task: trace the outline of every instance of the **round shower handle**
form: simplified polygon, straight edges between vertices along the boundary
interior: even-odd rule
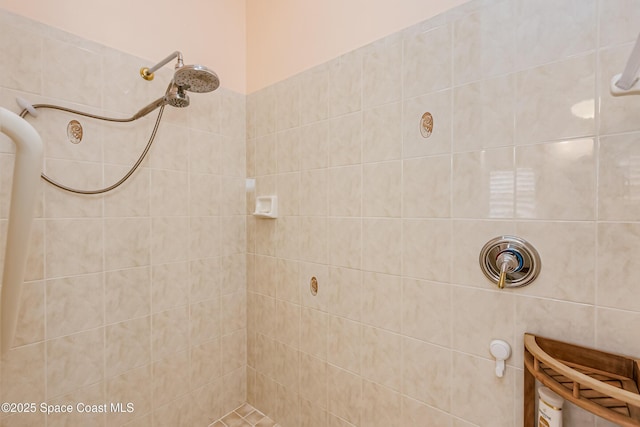
[[[485,244],[480,253],[479,261],[481,269],[487,278],[498,286],[499,289],[520,287],[525,286],[532,282],[539,274],[541,266],[540,258],[535,248],[528,242],[518,237],[512,236],[500,236],[491,240]]]

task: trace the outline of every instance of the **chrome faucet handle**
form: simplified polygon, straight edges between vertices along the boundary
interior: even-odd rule
[[[498,287],[503,290],[505,283],[508,273],[512,273],[518,271],[520,264],[517,257],[512,253],[512,250],[505,250],[499,254],[496,260],[496,264],[500,267],[500,274],[498,283]]]
[[[488,279],[498,286],[499,289],[520,287],[527,285],[531,282],[538,276],[541,265],[540,258],[534,247],[523,239],[513,236],[499,236],[486,243],[482,249],[480,254],[479,261],[482,271]]]

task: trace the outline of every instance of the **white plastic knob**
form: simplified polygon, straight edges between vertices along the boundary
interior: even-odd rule
[[[490,351],[492,355],[496,360],[496,365],[495,372],[497,377],[503,377],[505,369],[505,361],[510,357],[511,353],[511,347],[506,341],[502,340],[493,340],[490,344]]]

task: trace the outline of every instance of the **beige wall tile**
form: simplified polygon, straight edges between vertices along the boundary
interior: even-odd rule
[[[636,273],[633,268],[633,253],[627,249],[636,243],[640,227],[634,223],[602,223],[598,225],[597,266],[597,300],[599,305],[615,308],[640,311],[640,306],[635,298],[628,298],[635,293],[637,284]]]
[[[222,351],[222,375],[228,374],[246,365],[246,329],[239,329],[227,335],[222,336],[220,340]]]
[[[403,220],[403,274],[410,277],[443,282],[448,282],[451,276],[449,262],[453,247],[451,240],[451,223],[447,220]]]
[[[327,408],[327,371],[328,367],[327,362],[300,351],[300,360],[299,391],[302,398],[310,400],[311,404],[320,408]]]
[[[80,219],[72,220],[62,219],[47,221],[45,225],[46,240],[45,245],[45,270],[47,278],[51,278],[63,276],[99,272],[103,267],[103,230],[102,221],[95,219]]]
[[[388,37],[369,46],[363,57],[363,84],[362,88],[363,98],[363,107],[367,108],[390,102],[396,101],[400,98],[402,83],[402,43],[393,37]]]
[[[153,264],[159,264],[176,261],[188,260],[189,232],[188,234],[189,227],[188,218],[182,218],[160,217],[152,219],[151,250],[151,259]]]
[[[340,216],[357,217],[361,215],[362,209],[362,169],[360,165],[357,166],[350,166],[328,169],[328,181],[329,215],[334,216]]]
[[[101,57],[94,51],[76,46],[53,39],[45,38],[43,42],[42,58],[43,70],[49,77],[43,81],[42,92],[46,96],[89,105],[97,106],[98,98],[93,94],[100,93],[100,81],[89,77],[92,70],[101,69]],[[75,74],[81,70],[86,70],[82,75]],[[67,58],[67,61],[60,61],[55,58]]]
[[[402,395],[402,426],[411,427],[420,427],[427,420],[435,425],[446,427],[451,426],[451,417],[446,412],[440,411],[434,408]]]
[[[595,310],[593,306],[589,305],[544,299],[516,296],[515,301],[515,340],[512,346],[513,355],[507,363],[514,366],[523,366],[523,337],[525,332],[553,339],[564,340],[571,343],[588,347],[593,347],[595,342]]]
[[[298,350],[276,341],[275,346],[275,363],[274,378],[279,384],[284,386],[290,391],[297,394],[298,390],[300,371],[300,363],[299,352]]]
[[[221,336],[221,308],[219,299],[212,299],[203,301],[190,305],[189,329],[190,333],[190,345],[197,345]]]
[[[308,354],[316,357],[323,361],[327,360],[328,337],[329,325],[329,316],[325,313],[316,310],[302,307],[301,312],[300,350]]]
[[[516,216],[521,218],[590,220],[595,218],[595,206],[596,176],[594,150],[594,141],[589,139],[569,141],[516,148]]]
[[[305,126],[300,129],[301,134],[300,138],[300,170],[308,170],[327,167],[329,160],[329,146],[330,148],[329,134],[330,122],[322,121],[309,125]]]
[[[513,73],[508,75],[477,81],[463,86],[455,87],[453,94],[453,152],[473,151],[495,147],[513,145],[514,141],[515,81]],[[508,6],[508,1],[503,3]],[[490,103],[485,101],[492,99]]]
[[[193,261],[189,264],[190,291],[189,296],[192,303],[207,299],[216,298],[220,295],[220,262],[218,258],[206,258]]]
[[[29,58],[29,61],[13,61],[2,65],[0,84],[2,86],[36,93],[40,93],[42,88],[42,80],[38,77],[42,70],[43,63],[42,36],[22,28],[18,25],[3,25],[1,38],[3,42],[0,49],[10,55],[14,54],[16,58],[21,58],[23,54],[25,58]]]
[[[119,187],[117,193],[110,192],[103,195],[104,205],[104,213],[105,217],[144,217],[149,216],[150,202],[150,170],[144,167],[140,167],[135,174],[135,179],[128,180]],[[109,185],[115,184],[131,169],[124,166],[108,165],[104,165],[105,182]]]
[[[278,258],[276,267],[278,272],[277,273],[278,280],[276,287],[276,294],[278,299],[288,301],[294,303],[300,303],[300,288],[298,284],[299,274],[299,266],[298,262],[289,260],[279,259]]]
[[[293,348],[298,349],[300,341],[300,325],[301,308],[299,305],[290,303],[285,301],[277,300],[276,303],[276,315],[275,336],[277,340]]]
[[[105,261],[105,269],[112,270],[149,265],[151,253],[149,247],[151,228],[151,221],[147,218],[119,218],[115,219],[106,219],[104,223],[105,237],[104,243]]]
[[[182,190],[188,186],[188,176],[185,172],[164,170],[151,169],[151,176],[150,205],[150,212],[152,216],[183,216],[188,214],[188,192]]]
[[[402,214],[404,218],[445,218],[450,216],[451,194],[451,156],[434,156],[407,160],[403,161],[402,178]]]
[[[638,195],[640,191],[635,177],[635,172],[638,168],[637,164],[640,154],[637,149],[638,133],[601,137],[600,142],[598,178],[598,219],[607,221],[608,220],[636,221],[640,216],[640,208],[638,204]]]
[[[45,296],[45,283],[41,281],[36,282],[27,282],[23,283],[22,287],[19,310],[13,345],[17,347],[41,341],[45,339],[45,321],[46,317]]]
[[[450,407],[451,379],[451,350],[436,346],[420,341],[408,338],[404,338],[402,342],[403,356],[403,375],[402,390],[404,395],[448,412]]]
[[[280,173],[277,177],[278,199],[278,215],[282,217],[293,215],[299,215],[300,211],[300,204],[301,200],[300,195],[300,189],[301,185],[300,178],[301,174],[297,171],[292,173]]]
[[[154,362],[152,366],[153,384],[153,403],[156,408],[170,402],[189,391],[189,352],[183,351],[166,356]]]
[[[514,164],[514,148],[501,148],[453,155],[452,165],[452,217],[457,218],[472,218],[476,219],[491,218],[511,218],[514,214],[515,179]]]
[[[220,211],[220,205],[222,202],[220,199],[220,177],[215,175],[205,174],[192,174],[189,175],[189,211],[190,215],[199,216],[205,216],[218,215]]]
[[[327,309],[329,313],[357,321],[361,320],[361,304],[363,292],[363,273],[359,270],[334,267],[329,268],[329,279],[327,283],[328,302]]]
[[[452,295],[452,313],[454,336],[452,342],[452,347],[459,351],[483,357],[490,357],[489,344],[496,336],[508,342],[513,343],[514,307],[514,296],[495,290],[483,290],[460,287],[454,287]]]
[[[299,77],[300,85],[299,89],[300,97],[300,124],[302,125],[327,119],[328,115],[329,89],[329,66],[326,64],[322,64],[304,72]]]
[[[402,286],[402,333],[407,336],[443,346],[450,346],[451,342],[452,292],[450,286],[430,282],[411,279],[403,279]]]
[[[105,357],[106,375],[108,379],[124,373],[132,369],[147,365],[151,362],[151,347],[150,343],[151,331],[151,317],[144,317],[110,325],[105,328],[105,342],[106,350]]]
[[[44,401],[46,394],[47,362],[45,359],[45,342],[19,347],[7,353],[2,360],[1,370],[3,387],[2,392],[3,399],[5,399],[9,402],[26,402],[34,399],[40,402]]]
[[[398,161],[367,164],[363,165],[363,190],[362,197],[364,217],[400,217],[402,205],[402,163]]]
[[[192,389],[200,387],[213,383],[222,376],[222,355],[221,342],[218,338],[205,343],[191,347],[191,360],[190,364],[191,382]]]
[[[361,319],[363,323],[396,332],[400,332],[402,319],[402,286],[400,277],[376,273],[364,272],[362,281],[363,285],[360,299],[361,303]]]
[[[187,262],[174,263],[154,265],[151,270],[152,310],[155,313],[187,304],[188,300],[187,282],[189,265]]]
[[[402,144],[402,104],[398,102],[384,105],[364,111],[362,118],[362,161],[366,163],[399,159],[401,158]]]
[[[594,49],[596,45],[596,0],[588,0],[579,6],[571,1],[546,1],[517,3],[516,28],[516,65],[520,69],[558,60]]]
[[[443,89],[451,86],[452,65],[451,52],[452,35],[450,26],[441,26],[425,32],[406,37],[403,42],[403,91],[404,97],[408,98]]]
[[[595,82],[595,57],[589,54],[523,71],[516,75],[516,114],[515,118],[516,144],[528,144],[545,141],[594,135],[595,130],[594,111],[596,105],[592,102]]]
[[[360,417],[362,398],[362,389],[360,377],[329,364],[328,369],[328,406],[330,412],[356,425],[360,425]],[[328,425],[333,425],[330,421]]]
[[[596,232],[592,223],[576,222],[548,222],[516,222],[517,235],[529,241],[537,250],[543,262],[539,277],[535,280],[535,286],[528,286],[521,289],[517,293],[591,304],[595,303],[596,259]],[[563,247],[563,251],[557,251],[558,247]]]
[[[102,326],[104,322],[104,301],[103,292],[104,286],[102,274],[93,274],[46,281],[47,304],[46,302],[47,338],[50,339]]]
[[[362,228],[360,219],[334,218],[328,218],[328,231],[329,263],[332,265],[349,268],[360,268],[361,264],[362,242]]]
[[[221,298],[221,333],[226,334],[245,327],[247,322],[246,305],[246,294],[243,290],[232,294],[223,295]]]
[[[47,341],[46,345],[47,359],[46,363],[47,397],[53,397],[67,394],[80,388],[104,379],[104,366],[105,356],[103,352],[104,346],[104,331],[101,327],[84,332]]]
[[[599,38],[600,46],[604,46],[633,41],[637,38],[637,27],[640,22],[640,14],[637,9],[633,8],[633,0],[616,0],[612,1],[598,1],[599,11],[599,24],[600,36]]]
[[[102,213],[102,196],[98,195],[92,196],[80,195],[63,191],[48,184],[44,189],[44,206],[46,218],[66,218],[99,217]],[[51,159],[46,159],[46,174],[55,181],[67,186],[84,190],[95,190],[103,187],[103,173],[101,165],[97,163]]]
[[[328,334],[327,361],[332,364],[341,368],[357,374],[361,374],[362,340],[362,333],[363,327],[360,323],[334,316],[329,316]]]
[[[327,221],[326,217],[306,216],[300,216],[300,248],[299,259],[305,261],[317,263],[326,264],[328,257]]]
[[[516,6],[515,2],[493,2],[456,21],[453,30],[454,37],[453,46],[453,72],[455,85],[511,72],[514,68],[515,56],[515,48],[514,37],[516,30],[515,12]]]
[[[376,328],[365,326],[362,329],[362,342],[361,361],[362,377],[389,388],[397,392],[401,390],[402,376],[401,364],[397,360],[402,351],[402,338],[400,335]],[[395,421],[399,412],[392,417]],[[363,407],[363,414],[368,411]],[[366,395],[364,398],[367,401]]]
[[[300,187],[305,191],[300,191],[299,195],[300,199],[299,211],[300,215],[307,216],[326,216],[328,211],[327,202],[328,191],[327,180],[327,169],[316,169],[304,171],[300,173]]]
[[[625,311],[602,308],[597,310],[597,314],[599,322],[596,328],[596,342],[597,348],[607,349],[606,351],[631,356],[639,354],[640,350],[637,338],[640,316],[637,312]]]
[[[383,427],[384,426],[404,426],[401,417],[401,394],[376,383],[367,381],[363,381],[361,420],[362,425]]]
[[[362,142],[362,114],[359,112],[343,116],[329,120],[329,130],[328,134],[329,140],[329,166],[344,166],[348,165],[359,164],[361,160]]]
[[[115,423],[125,423],[151,411],[152,406],[151,389],[151,365],[145,365],[145,366],[131,370],[119,376],[109,379],[105,382],[106,398],[108,402],[121,402],[124,404],[131,402],[134,406],[134,412],[128,413],[111,413],[107,415],[107,425]]]
[[[278,131],[299,126],[300,120],[300,98],[299,94],[300,88],[300,81],[299,77],[295,77],[280,82],[275,85],[276,97],[276,108],[278,112],[276,116],[276,130]]]
[[[360,110],[362,101],[362,60],[361,55],[358,51],[345,54],[329,62],[329,86],[333,89],[329,91],[329,117],[334,117]]]
[[[178,308],[157,313],[152,315],[152,334],[151,338],[152,350],[152,359],[156,361],[180,351],[184,351],[188,348],[189,328],[188,315],[189,315],[187,306],[183,306]]]
[[[504,377],[500,378],[495,376],[495,361],[454,352],[453,356],[451,390],[451,414],[479,425],[514,426],[514,415],[513,392],[514,376],[513,371],[507,370]],[[492,397],[492,404],[488,405],[485,397],[489,392]],[[469,387],[469,384],[474,384],[474,387]]]
[[[300,399],[300,427],[323,427],[327,425],[327,415],[326,411],[314,403],[309,401],[302,397]]]
[[[396,219],[365,219],[363,222],[363,237],[362,266],[363,270],[392,274],[400,274],[401,270],[401,261],[402,247],[400,238],[402,231],[402,224],[400,220]]]

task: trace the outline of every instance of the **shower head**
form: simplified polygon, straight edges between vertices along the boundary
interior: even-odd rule
[[[173,80],[179,87],[192,92],[201,93],[209,92],[215,90],[219,87],[220,82],[217,74],[205,66],[199,65],[184,65],[182,55],[179,51],[175,51],[159,63],[150,68],[144,67],[140,69],[140,76],[146,80],[153,80],[155,71],[159,69],[175,58],[177,58],[177,62],[175,66],[175,72]]]
[[[157,99],[141,109],[132,117],[132,120],[136,120],[147,115],[156,109],[167,104],[179,108],[187,107],[190,103],[189,96],[185,93],[183,88],[178,86],[173,80],[168,87],[165,95]]]
[[[175,69],[174,82],[180,87],[192,92],[199,93],[211,92],[217,89],[220,83],[217,74],[203,65],[186,65]]]
[[[174,107],[181,108],[189,106],[190,102],[188,95],[183,91],[186,89],[181,86],[179,86],[174,82],[172,82],[169,87],[164,97],[166,103]]]

